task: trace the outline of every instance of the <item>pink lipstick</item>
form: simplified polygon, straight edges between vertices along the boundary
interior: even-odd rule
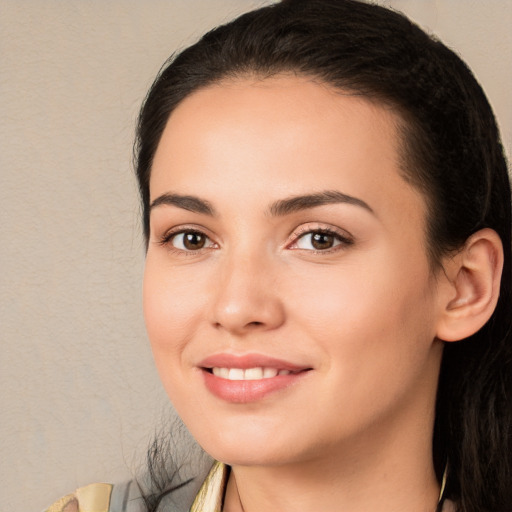
[[[258,401],[270,394],[288,387],[296,383],[309,372],[310,367],[301,366],[285,361],[258,354],[233,355],[224,353],[211,356],[205,359],[198,365],[202,371],[206,386],[211,393],[225,401],[236,403],[246,403]]]

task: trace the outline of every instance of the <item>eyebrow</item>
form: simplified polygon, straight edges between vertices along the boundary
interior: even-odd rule
[[[274,202],[269,209],[272,216],[284,216],[299,211],[313,208],[325,205],[343,203],[361,207],[374,214],[373,209],[365,202],[358,198],[333,190],[329,190],[316,193],[296,196]]]
[[[195,196],[170,193],[165,193],[158,197],[151,203],[150,208],[151,209],[161,205],[166,205],[175,206],[188,211],[213,216],[215,215],[215,211],[211,204],[207,201],[199,198]]]
[[[361,207],[374,214],[373,209],[365,202],[358,198],[333,190],[328,190],[321,192],[303,195],[299,195],[276,201],[270,205],[269,212],[271,216],[283,216],[300,211],[310,209],[324,205],[344,203]],[[209,202],[196,196],[175,194],[176,193],[165,193],[153,200],[150,206],[150,209],[163,205],[175,206],[182,209],[196,213],[212,216],[216,215],[215,209]]]

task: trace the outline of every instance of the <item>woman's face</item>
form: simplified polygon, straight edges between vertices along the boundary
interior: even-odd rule
[[[396,134],[397,117],[388,110],[359,97],[337,91],[304,78],[281,76],[269,79],[232,81],[203,89],[186,98],[171,115],[154,158],[151,180],[151,229],[144,282],[144,312],[153,352],[163,384],[182,419],[202,446],[215,458],[231,464],[281,464],[326,457],[362,446],[384,445],[389,436],[409,437],[430,432],[441,348],[435,338],[439,309],[434,276],[426,256],[424,199],[400,176],[400,143]]]

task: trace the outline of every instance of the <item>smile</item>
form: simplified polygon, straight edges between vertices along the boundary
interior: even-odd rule
[[[214,367],[211,370],[214,376],[233,381],[255,380],[268,379],[283,375],[288,375],[292,373],[290,370],[267,367],[257,367],[244,369],[240,368]]]
[[[313,370],[311,366],[275,358],[267,355],[255,353],[238,354],[226,353],[217,353],[202,360],[196,365],[201,371],[204,384],[209,392],[223,401],[237,404],[258,402],[278,392],[282,392],[302,381]]]

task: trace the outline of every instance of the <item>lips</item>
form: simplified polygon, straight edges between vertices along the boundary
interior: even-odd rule
[[[257,367],[244,369],[240,368],[213,367],[212,372],[215,376],[230,380],[255,380],[272,378],[278,375],[287,375],[291,373],[289,370],[273,368],[271,367]]]
[[[308,373],[311,367],[301,366],[285,361],[257,354],[236,355],[230,354],[218,354],[207,358],[198,365],[202,371],[206,387],[214,395],[222,400],[234,403],[245,403],[263,400],[266,396],[285,389],[298,382]]]

